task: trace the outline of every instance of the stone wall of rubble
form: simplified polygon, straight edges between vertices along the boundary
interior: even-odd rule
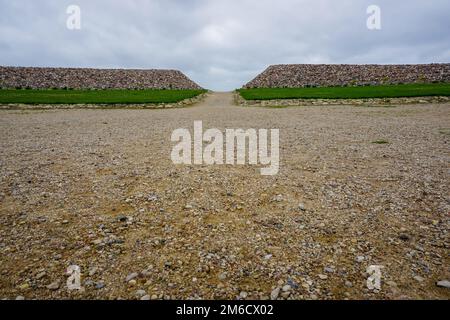
[[[427,83],[440,82],[450,82],[450,64],[396,65],[329,65],[319,64],[315,65],[307,64],[300,64],[296,65],[275,65],[271,66],[253,80],[244,86],[244,88],[285,88],[337,86],[396,84],[402,84],[423,82]]]
[[[40,89],[61,88],[84,89],[201,89],[201,87],[191,80],[181,72],[176,70],[158,70],[106,69],[61,68],[44,68],[22,67],[0,67],[0,88],[25,88]]]

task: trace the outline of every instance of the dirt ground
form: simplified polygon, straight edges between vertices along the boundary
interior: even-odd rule
[[[330,106],[271,108],[234,106],[231,93],[213,93],[201,104],[183,109],[151,110],[82,110],[0,111],[0,298],[51,299],[188,299],[450,299],[450,289],[435,285],[439,281],[450,279],[449,251],[450,175],[450,104],[379,107]],[[256,166],[204,165],[174,165],[170,159],[172,130],[179,128],[193,129],[194,120],[202,120],[204,128],[280,128],[280,173],[275,176],[262,176]],[[82,290],[68,291],[66,267],[77,264],[81,269]],[[367,289],[367,266],[382,266],[381,290]],[[386,144],[372,143],[384,139]]]

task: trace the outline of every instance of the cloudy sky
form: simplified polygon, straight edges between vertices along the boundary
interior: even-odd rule
[[[179,69],[205,88],[217,90],[231,90],[239,87],[253,78],[270,64],[289,63],[413,63],[450,62],[450,0],[265,0],[125,0],[0,0],[0,65],[121,68],[162,68]],[[66,12],[68,5],[78,5],[81,10],[81,30],[69,30],[66,26],[68,16]],[[381,30],[368,30],[366,23],[368,16],[367,7],[374,4],[381,8]]]

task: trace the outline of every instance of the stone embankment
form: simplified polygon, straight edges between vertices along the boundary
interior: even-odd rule
[[[269,67],[254,79],[245,85],[244,88],[289,88],[312,87],[353,86],[392,84],[429,83],[450,82],[450,64],[429,64],[407,65],[362,65],[306,64],[274,65]]]
[[[0,88],[35,89],[133,89],[203,89],[181,72],[176,70],[161,70],[153,69],[149,70],[127,69],[99,69],[77,68],[46,68],[24,67],[0,67]]]

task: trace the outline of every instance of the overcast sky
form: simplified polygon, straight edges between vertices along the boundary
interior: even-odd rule
[[[450,0],[444,0],[255,0],[12,0],[0,0],[0,65],[74,67],[127,68],[162,68],[179,69],[205,88],[217,90],[231,90],[242,86],[271,64],[290,63],[413,63],[450,62]],[[367,7],[373,3],[381,8],[381,30],[369,30],[366,25]],[[81,8],[81,30],[70,30],[66,27],[67,7],[74,4]]]

